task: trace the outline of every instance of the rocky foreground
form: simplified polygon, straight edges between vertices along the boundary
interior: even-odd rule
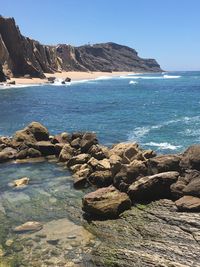
[[[0,16],[0,83],[11,77],[25,76],[45,78],[45,73],[51,73],[65,71],[101,71],[105,72],[120,71],[155,72],[162,71],[158,63],[153,59],[146,59],[140,58],[135,50],[126,46],[113,43],[112,42],[92,45],[85,45],[78,47],[65,44],[53,45],[43,45],[36,41],[22,35],[13,18],[5,18]]]
[[[200,238],[200,145],[194,145],[188,148],[184,153],[177,155],[157,155],[153,150],[143,150],[135,143],[122,143],[114,145],[110,148],[100,145],[95,134],[88,132],[84,133],[78,132],[70,134],[66,132],[55,136],[50,136],[48,130],[42,125],[36,122],[32,122],[28,126],[14,134],[12,138],[0,137],[0,163],[12,160],[21,161],[22,159],[44,157],[51,155],[55,156],[59,162],[61,162],[73,173],[74,187],[78,189],[87,187],[91,187],[91,192],[83,196],[82,207],[86,221],[85,225],[88,230],[96,235],[101,241],[100,245],[92,250],[90,257],[91,265],[82,265],[86,266],[185,266],[199,266]]]

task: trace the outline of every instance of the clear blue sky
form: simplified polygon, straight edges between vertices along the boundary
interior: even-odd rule
[[[62,0],[58,1],[52,0],[19,0],[5,1],[1,0],[1,15],[8,17],[14,17],[23,34],[46,44],[69,43],[73,45],[79,45],[89,43],[94,43],[111,41],[127,45],[136,49],[141,57],[149,57],[156,58],[164,70],[200,70],[200,0],[96,0]]]

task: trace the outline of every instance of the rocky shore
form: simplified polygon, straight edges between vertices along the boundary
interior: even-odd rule
[[[95,133],[87,132],[63,133],[51,136],[46,128],[38,122],[33,122],[25,128],[16,132],[12,137],[0,137],[0,162],[22,162],[35,159],[50,157],[69,170],[72,174],[74,186],[77,190],[87,188],[88,193],[82,198],[83,221],[86,229],[98,238],[100,242],[98,246],[90,250],[90,257],[82,261],[88,263],[73,266],[161,266],[165,267],[170,266],[180,267],[193,266],[198,266],[199,262],[198,256],[200,251],[200,213],[200,145],[193,145],[180,155],[157,155],[153,150],[144,150],[135,143],[120,143],[108,148],[99,144]],[[15,229],[20,229],[28,226],[24,221],[25,225],[19,226]],[[28,227],[33,224],[29,222]]]
[[[91,216],[98,216],[106,218],[112,217],[116,217],[125,210],[130,208],[131,204],[149,202],[155,200],[167,198],[175,201],[178,210],[189,211],[200,211],[200,145],[194,145],[188,148],[184,153],[177,155],[157,155],[154,151],[141,149],[137,143],[121,143],[114,145],[110,148],[100,145],[94,132],[76,132],[71,134],[66,132],[54,136],[50,136],[48,130],[44,126],[37,122],[33,122],[25,128],[16,132],[13,137],[0,137],[0,163],[12,160],[18,160],[50,156],[54,156],[68,168],[73,175],[74,183],[74,187],[78,189],[91,186],[97,189],[86,195],[83,199],[83,210]]]

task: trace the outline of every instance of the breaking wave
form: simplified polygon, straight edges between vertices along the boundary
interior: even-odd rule
[[[156,147],[160,150],[167,150],[167,149],[171,150],[175,150],[179,148],[181,148],[181,146],[179,145],[173,145],[167,142],[159,143],[154,142],[151,142],[143,144],[146,146]]]
[[[129,84],[137,84],[139,82],[135,81],[130,81]]]

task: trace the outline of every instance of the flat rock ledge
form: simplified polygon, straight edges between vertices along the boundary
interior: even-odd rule
[[[99,144],[96,134],[92,132],[76,132],[72,133],[64,132],[54,136],[50,135],[48,129],[38,122],[32,122],[25,128],[16,132],[12,137],[0,137],[0,164],[12,160],[21,160],[38,158],[53,157],[60,162],[71,171],[74,182],[74,187],[78,189],[88,187],[98,189],[86,195],[83,199],[83,211],[90,216],[99,216],[105,219],[118,216],[132,205],[139,203],[148,203],[152,201],[166,198],[172,200],[175,204],[177,211],[195,212],[199,212],[200,194],[200,145],[192,145],[184,153],[177,155],[157,155],[153,150],[144,150],[136,143],[122,143],[116,144],[111,147],[106,147]]]

